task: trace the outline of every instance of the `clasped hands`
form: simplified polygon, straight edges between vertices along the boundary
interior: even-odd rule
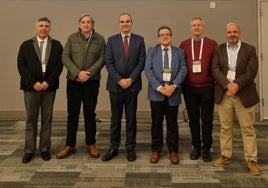
[[[89,79],[90,75],[89,77],[90,73],[91,72],[86,71],[83,71],[79,72],[79,73],[76,79],[77,82],[81,82],[81,83],[85,82]]]
[[[226,96],[231,97],[229,96],[233,96],[238,92],[239,88],[238,84],[234,83],[228,83],[227,85],[227,89]]]
[[[121,79],[118,84],[124,89],[126,89],[131,86],[132,82],[133,82],[131,78],[123,78],[125,79]]]
[[[40,83],[41,82],[36,82],[33,86],[33,88],[37,91],[43,91],[47,89],[49,85],[45,80],[44,82]]]
[[[168,85],[166,84],[160,88],[159,92],[163,95],[169,97],[172,95],[176,88],[177,87],[172,86],[174,85]]]

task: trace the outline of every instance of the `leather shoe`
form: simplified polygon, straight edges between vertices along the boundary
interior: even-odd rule
[[[45,151],[47,152],[41,152],[42,159],[45,161],[49,161],[51,159],[51,155],[49,151]]]
[[[204,162],[209,162],[213,159],[212,158],[211,154],[210,149],[203,149],[203,156],[202,157]]]
[[[200,154],[200,149],[196,148],[194,148],[190,154],[190,159],[193,160],[197,160],[199,158]]]
[[[62,159],[76,152],[75,147],[68,146],[67,145],[64,149],[56,154],[56,158],[58,159]]]
[[[108,161],[112,159],[113,157],[118,155],[118,150],[116,149],[110,148],[104,155],[102,158],[102,161]]]
[[[24,154],[22,162],[25,163],[29,163],[31,160],[33,156],[33,154],[29,153],[25,153],[27,154]]]
[[[127,154],[127,160],[130,162],[132,162],[136,160],[136,154],[134,150],[130,150],[132,151],[128,151]]]
[[[173,164],[178,164],[179,162],[179,158],[178,153],[172,152],[170,154],[170,162]]]
[[[153,163],[157,163],[158,162],[160,157],[160,153],[158,152],[152,152],[150,159],[150,162]]]
[[[87,148],[90,155],[90,156],[94,158],[98,158],[100,155],[99,150],[94,146],[96,145],[88,145],[88,147]]]

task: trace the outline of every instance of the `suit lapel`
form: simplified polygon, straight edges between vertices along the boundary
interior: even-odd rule
[[[47,65],[49,58],[52,46],[52,40],[54,40],[50,37],[48,37],[46,49],[45,60]]]
[[[120,32],[117,36],[117,43],[119,46],[118,45],[121,55],[122,53],[125,60],[127,57],[125,55],[123,41],[121,33]]]
[[[236,69],[238,69],[238,68],[241,63],[243,54],[244,54],[245,47],[242,42],[237,56]]]
[[[41,58],[39,46],[36,36],[35,38],[34,36],[33,41],[33,45],[36,53],[38,57],[40,62],[41,62]]]
[[[163,69],[163,65],[162,50],[161,45],[158,45],[156,51],[156,63],[155,61],[157,68],[158,66],[159,73],[161,73],[162,75]]]
[[[171,47],[171,59],[172,57],[171,62],[171,69],[174,70],[176,66],[178,61],[175,59],[177,58],[176,54],[177,54],[175,49],[172,45]],[[172,72],[174,72],[173,70]]]
[[[229,67],[229,63],[227,49],[227,44],[225,44],[224,46],[223,44],[223,49],[222,50],[223,54],[224,62],[226,62],[227,67]]]
[[[135,37],[132,33],[131,35],[129,44],[128,57],[130,53],[131,54],[133,50],[133,46],[135,46],[135,41],[136,43]]]

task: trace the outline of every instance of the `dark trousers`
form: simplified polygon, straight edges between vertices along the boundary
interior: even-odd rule
[[[212,139],[213,120],[214,104],[214,87],[205,87],[199,88],[187,86],[184,86],[183,90],[186,107],[188,113],[190,130],[191,130],[192,142],[192,146],[196,148],[201,149],[201,137],[202,137],[203,146],[202,147],[208,149],[212,147],[213,140]],[[200,128],[200,125],[200,116],[201,117],[201,121],[202,123]],[[201,129],[202,132],[200,132],[200,129]]]
[[[161,152],[163,145],[163,124],[164,116],[166,117],[166,121],[167,131],[166,139],[167,147],[169,152],[178,152],[179,139],[178,128],[177,115],[178,117],[178,106],[170,106],[168,103],[168,98],[166,97],[164,101],[150,101],[151,111],[152,122],[151,133],[152,143],[151,148],[152,152]]]
[[[41,152],[45,152],[50,150],[51,146],[51,127],[53,115],[53,107],[55,99],[56,91],[34,92],[36,91],[24,91],[24,99],[26,111],[26,120],[25,141],[25,145],[24,152],[34,154],[36,149],[36,143],[38,127],[38,122],[39,112],[41,108],[41,124],[40,135],[39,148]]]
[[[99,91],[100,81],[98,80],[89,81],[82,83],[70,80],[67,80],[67,106],[68,110],[67,129],[67,134],[66,145],[74,147],[76,144],[76,139],[79,121],[79,117],[81,105],[82,102],[83,104],[84,125],[85,131],[85,135],[86,139],[85,140],[87,145],[91,145],[96,143],[96,122],[95,120],[96,116],[95,112],[97,101]]]
[[[114,149],[118,149],[121,143],[121,125],[123,110],[125,110],[126,128],[126,141],[125,145],[127,150],[130,151],[135,149],[136,143],[136,120],[137,102],[138,92],[132,92],[127,89],[121,92],[110,92],[111,111],[112,113],[111,119],[110,134],[110,143],[112,148]]]

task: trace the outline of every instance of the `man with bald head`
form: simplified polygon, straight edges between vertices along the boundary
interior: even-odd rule
[[[218,167],[223,166],[231,162],[232,150],[232,143],[233,137],[232,130],[234,123],[234,114],[236,116],[241,128],[241,130],[244,148],[244,157],[251,174],[258,175],[262,174],[257,163],[257,147],[256,134],[254,129],[255,113],[255,105],[259,102],[259,98],[254,80],[258,70],[258,59],[256,53],[255,47],[240,41],[241,32],[238,23],[228,23],[225,30],[227,42],[222,44],[216,48],[213,56],[212,71],[214,77],[216,81],[214,98],[215,102],[218,106],[218,110],[221,127],[220,132],[220,140],[221,156],[214,161],[213,165]]]

